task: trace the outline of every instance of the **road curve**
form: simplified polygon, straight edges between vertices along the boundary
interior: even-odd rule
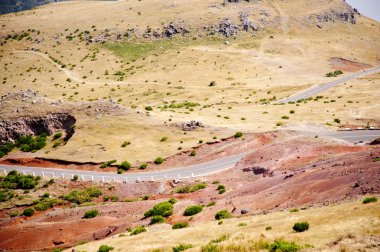
[[[283,103],[296,102],[299,100],[308,98],[316,95],[320,93],[337,85],[345,82],[351,80],[375,73],[380,72],[380,66],[377,67],[357,73],[345,76],[345,77],[320,85],[314,86],[293,95],[287,98],[277,101],[277,103]]]
[[[197,177],[204,176],[234,167],[236,163],[247,155],[249,153],[242,153],[242,154],[230,156],[216,160],[211,161],[185,167],[182,167],[158,171],[133,173],[117,174],[102,172],[72,170],[49,168],[30,167],[24,166],[0,165],[0,172],[7,172],[14,170],[27,174],[39,175],[44,177],[61,178],[71,179],[74,175],[78,175],[81,180],[105,182],[125,182],[148,181],[194,178]],[[336,138],[352,142],[369,141],[380,137],[380,130],[362,130],[358,131],[345,131],[321,133],[318,135],[320,136]],[[316,135],[316,133],[309,132],[307,133],[304,132],[305,135]]]

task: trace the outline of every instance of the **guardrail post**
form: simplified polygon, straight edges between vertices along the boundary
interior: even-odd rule
[[[193,179],[194,177],[194,173],[192,171],[191,176]]]
[[[52,178],[55,178],[55,176],[53,172],[52,174]]]
[[[44,179],[45,175],[44,172],[42,172],[42,176]]]
[[[167,182],[168,179],[166,173],[165,175],[165,179]]]
[[[6,169],[3,169],[5,175],[7,175],[7,173]]]
[[[113,178],[113,182],[116,182],[116,178],[114,176]]]
[[[181,179],[181,175],[179,173],[178,175],[178,179]]]
[[[71,178],[73,181],[74,177],[74,174],[71,174]]]
[[[32,173],[34,178],[36,175],[33,171]]]
[[[154,181],[154,179],[152,175],[151,177],[151,181]]]
[[[81,176],[83,182],[84,180],[85,182],[84,175]]]
[[[27,174],[25,172],[25,170],[22,170],[23,175]]]
[[[125,183],[127,183],[128,182],[128,178],[126,176],[125,178]]]
[[[64,180],[65,176],[64,173],[62,173],[62,177]]]
[[[102,176],[102,177],[102,181],[104,184],[105,180],[104,176]]]
[[[94,181],[94,176],[91,176],[91,181]]]
[[[139,175],[138,177],[138,181],[141,182],[141,179]]]

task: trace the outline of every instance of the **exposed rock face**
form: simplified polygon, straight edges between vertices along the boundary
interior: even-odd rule
[[[199,121],[195,121],[193,120],[189,122],[184,122],[178,125],[183,131],[190,131],[198,129],[196,128],[204,127],[204,125]]]
[[[239,29],[239,27],[233,23],[230,19],[227,18],[222,20],[221,21],[219,24],[219,28],[218,32],[227,37],[236,36]]]
[[[163,33],[162,35],[166,37],[171,37],[176,34],[181,34],[183,35],[190,32],[190,30],[182,23],[184,22],[172,22],[168,25],[163,27]]]
[[[254,23],[249,20],[248,16],[249,18],[249,14],[250,16],[249,12],[244,11],[246,12],[242,12],[239,14],[239,18],[242,23],[241,26],[244,31],[248,32],[252,30],[253,31],[258,31],[259,29]]]
[[[331,9],[322,13],[314,14],[310,16],[309,15],[309,19],[314,20],[317,22],[317,27],[321,28],[323,27],[323,23],[334,22],[344,22],[352,24],[356,24],[356,15],[360,15],[360,13],[356,10],[358,9],[354,9],[349,6],[348,5],[347,9],[337,10],[335,9]]]
[[[66,136],[64,140],[66,141],[74,134],[74,130],[73,126],[77,120],[69,114],[65,113],[57,113],[55,114],[51,114],[41,117],[30,118],[28,117],[23,117],[13,120],[8,120],[0,119],[0,144],[5,143],[11,141],[15,141],[19,136],[26,135],[39,135],[44,133],[52,134],[61,131],[66,131]]]
[[[380,138],[378,138],[374,140],[369,144],[372,145],[380,145]]]

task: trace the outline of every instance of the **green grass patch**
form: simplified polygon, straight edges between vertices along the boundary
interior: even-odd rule
[[[196,184],[192,186],[190,185],[186,185],[178,188],[174,190],[174,193],[189,193],[193,192],[206,188],[207,185],[204,183],[199,183],[201,184]]]
[[[376,202],[377,202],[377,198],[375,197],[367,197],[363,199],[362,203],[365,204]]]
[[[144,213],[144,217],[148,217],[157,216],[167,217],[173,214],[173,206],[170,202],[166,201],[164,201],[154,206],[150,209]]]
[[[190,206],[186,208],[184,212],[184,216],[191,216],[195,215],[199,213],[203,210],[203,207],[199,205],[193,205],[195,206]]]

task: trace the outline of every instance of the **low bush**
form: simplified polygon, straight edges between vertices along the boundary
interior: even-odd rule
[[[172,229],[180,229],[188,227],[190,225],[186,222],[179,222],[175,224],[172,226]]]
[[[145,109],[147,111],[152,111],[154,109],[150,106],[146,106]]]
[[[201,184],[196,184],[192,186],[188,185],[180,187],[174,190],[174,193],[189,193],[193,192],[206,188],[207,185],[204,183],[199,183]]]
[[[341,122],[341,120],[337,118],[335,118],[334,121],[335,123],[340,124]]]
[[[143,169],[142,170],[147,168],[148,164],[146,163],[144,163],[140,165],[139,168],[139,169]]]
[[[275,240],[274,243],[267,245],[267,249],[271,252],[296,252],[302,248],[294,242],[289,242],[281,240]]]
[[[194,247],[190,244],[181,244],[177,246],[172,248],[173,252],[177,252],[184,251],[188,249]]]
[[[207,207],[210,207],[215,205],[217,203],[215,201],[211,201],[211,202],[207,204]]]
[[[27,216],[29,217],[34,215],[35,211],[35,210],[31,208],[27,208],[23,211],[22,215]]]
[[[224,235],[221,236],[216,239],[211,240],[210,243],[210,244],[215,243],[220,243],[227,240],[228,238],[229,240],[229,235],[224,234]]]
[[[0,180],[0,188],[17,189],[31,189],[35,188],[38,184],[40,179],[38,176],[27,175],[24,175],[14,170],[8,173],[5,177],[1,177]]]
[[[362,204],[369,204],[367,203],[377,202],[377,198],[375,197],[368,197],[364,198],[362,202],[364,203]]]
[[[113,250],[114,248],[110,246],[106,245],[101,245],[98,250],[97,252],[108,252]]]
[[[230,213],[226,210],[220,210],[222,211],[218,211],[215,215],[215,218],[216,220],[227,219],[232,217],[231,213]]]
[[[163,158],[159,157],[158,157],[154,160],[154,164],[158,164],[156,165],[161,164],[164,162]]]
[[[123,170],[126,171],[130,169],[131,168],[131,164],[127,161],[125,161],[121,163],[118,167],[118,168]]]
[[[45,147],[46,146],[47,134],[43,134],[41,135],[36,137],[30,136],[21,136],[16,142],[16,146],[20,148],[21,151],[26,152],[35,152]]]
[[[160,216],[154,216],[151,218],[150,225],[152,225],[160,223],[165,223],[166,221],[166,219],[164,217]]]
[[[241,132],[236,132],[234,136],[235,138],[239,138],[243,136],[243,133]]]
[[[293,230],[297,232],[303,232],[309,229],[309,223],[307,222],[298,222],[300,223],[295,223],[293,227]]]
[[[168,202],[172,204],[173,205],[178,202],[177,201],[175,198],[171,198]]]
[[[56,140],[62,137],[62,133],[61,132],[57,132],[57,133],[53,135],[53,140]]]
[[[299,209],[295,208],[293,209],[291,209],[290,212],[294,213],[295,212],[299,212]]]
[[[124,148],[125,147],[131,144],[129,141],[124,141],[126,142],[122,142],[124,143],[120,146]]]
[[[48,209],[53,207],[58,204],[58,200],[53,198],[52,199],[48,198],[44,198],[38,202],[34,207],[35,210],[40,211],[44,211]]]
[[[99,211],[95,209],[87,211],[86,210],[84,217],[82,217],[86,219],[95,218],[99,213]]]
[[[99,195],[102,195],[102,191],[99,188],[95,187],[91,187],[83,190],[73,190],[69,192],[69,193],[65,195],[61,195],[60,199],[61,198],[68,201],[73,202],[71,203],[81,204],[85,202],[89,202],[93,200],[91,199],[94,198],[101,196]]]
[[[190,156],[196,156],[196,151],[194,150],[192,150],[190,154]]]
[[[15,217],[20,215],[20,213],[16,211],[12,211],[14,212],[10,212],[10,217]]]
[[[209,84],[209,88],[210,87],[216,86],[216,82],[215,81],[211,81]]]
[[[173,214],[173,206],[170,202],[166,201],[164,201],[154,206],[143,214],[146,217],[158,216],[167,217]]]
[[[203,207],[199,205],[193,205],[195,206],[190,206],[186,208],[184,212],[184,216],[192,216],[199,213],[203,210]]]
[[[113,164],[114,163],[118,162],[116,161],[118,160],[112,160],[105,162],[100,165],[100,168],[106,168]]]
[[[140,233],[145,232],[147,231],[145,227],[144,226],[140,226],[135,228],[131,231],[130,235],[136,235]]]

